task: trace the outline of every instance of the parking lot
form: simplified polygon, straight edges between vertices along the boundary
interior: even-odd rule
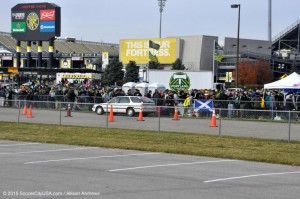
[[[160,153],[126,150],[101,148],[25,142],[0,141],[1,170],[0,175],[0,198],[64,198],[68,199],[73,198],[123,198],[201,198],[265,198],[297,198],[300,194],[300,168],[289,166],[224,159]]]

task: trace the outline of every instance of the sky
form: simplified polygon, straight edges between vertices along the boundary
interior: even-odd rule
[[[61,0],[43,1],[27,0],[1,0],[0,13],[0,31],[5,32],[10,32],[11,14],[11,8],[17,4],[22,3],[29,3],[46,2],[53,3],[61,7],[61,38],[74,37],[78,40],[101,42],[118,44],[121,39],[134,39],[159,38],[159,28],[160,16],[158,0]],[[240,38],[249,39],[268,40],[268,4],[269,0],[167,0],[162,15],[162,26],[161,33],[162,37],[203,35],[218,36],[220,43],[227,37],[237,37],[238,17],[238,9],[234,9],[229,6],[232,4],[241,4],[240,17]],[[300,4],[300,0],[272,0],[272,38],[290,26],[300,20],[300,16],[299,12]]]

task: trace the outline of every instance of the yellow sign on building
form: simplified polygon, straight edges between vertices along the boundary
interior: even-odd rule
[[[175,62],[176,58],[176,50],[177,42],[176,38],[165,38],[159,39],[155,38],[157,39],[143,39],[121,40],[120,43],[120,60],[125,64],[129,63],[129,61],[134,61],[138,64],[145,64],[149,62],[150,61],[149,54],[157,57],[159,62],[162,64],[171,64]],[[159,45],[159,49],[149,48],[149,43],[150,41],[154,42],[154,43]]]
[[[13,73],[18,73],[18,68],[16,67],[8,67],[8,72]]]

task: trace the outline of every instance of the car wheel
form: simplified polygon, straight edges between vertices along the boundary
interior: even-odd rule
[[[101,115],[105,112],[104,111],[102,107],[100,106],[96,108],[96,114]]]
[[[128,108],[126,112],[126,114],[130,117],[134,116],[135,114],[135,112],[133,108]]]

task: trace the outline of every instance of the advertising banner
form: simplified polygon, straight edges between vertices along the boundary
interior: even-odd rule
[[[60,7],[54,4],[48,3],[26,3],[22,4],[18,4],[11,9],[11,29],[12,37],[20,41],[47,41],[55,36],[59,37],[61,33],[61,11]]]
[[[170,64],[176,61],[176,50],[177,42],[176,38],[163,38],[159,39],[155,38],[157,39],[143,39],[121,40],[120,43],[120,60],[125,64],[129,63],[129,61],[134,61],[138,64],[146,64],[153,59],[154,55],[156,57],[161,64]]]
[[[105,69],[106,67],[109,63],[109,56],[108,52],[102,52],[102,69]]]
[[[65,60],[60,60],[60,68],[71,68],[71,60],[69,59],[63,59]]]

